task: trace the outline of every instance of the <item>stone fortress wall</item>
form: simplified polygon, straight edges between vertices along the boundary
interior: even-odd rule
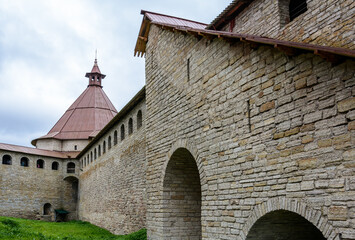
[[[257,0],[251,2],[249,6],[244,9],[240,14],[235,17],[233,31],[237,33],[242,33],[275,38],[283,40],[292,41],[352,49],[355,49],[354,37],[355,33],[354,5],[353,1],[345,0],[336,1],[332,0],[307,0],[307,11],[301,15],[303,16],[290,21],[288,8],[290,0]],[[221,29],[225,31],[230,31],[230,22]]]
[[[0,163],[0,212],[2,216],[8,216],[32,219],[39,219],[54,220],[54,209],[64,209],[69,212],[68,219],[77,219],[76,209],[77,205],[77,192],[75,182],[78,177],[79,167],[77,159],[64,159],[0,150],[0,158],[4,161],[9,155],[11,159],[11,165]],[[69,163],[74,163],[76,167],[67,173],[67,167]],[[50,203],[49,213],[44,213],[44,205]],[[37,162],[40,159],[44,161],[43,168],[38,168]],[[52,163],[58,163],[57,171],[52,169]],[[21,160],[28,161],[28,167],[23,161],[21,165]]]
[[[149,239],[228,239],[255,240],[267,238],[316,240],[321,239],[355,239],[355,60],[331,63],[312,53],[297,52],[291,57],[274,47],[243,42],[228,42],[220,38],[213,39],[170,31],[151,24],[146,49],[146,85],[84,149],[79,155],[74,173],[79,175],[79,192],[73,195],[73,175],[67,175],[64,168],[71,159],[59,160],[59,172],[48,168],[55,158],[26,155],[30,160],[30,167],[20,167],[19,160],[23,154],[1,151],[0,155],[11,154],[13,165],[0,164],[1,201],[0,212],[6,215],[34,218],[43,211],[43,204],[51,203],[54,208],[77,209],[78,218],[105,228],[117,234],[125,234],[147,226]],[[274,1],[255,0],[236,18],[234,31],[288,40],[336,46],[353,49],[353,29],[349,29],[355,7],[350,1],[308,1],[308,12],[288,23],[284,18],[281,22],[280,8],[285,1]],[[37,169],[34,164],[38,157],[45,160],[45,169]],[[138,112],[142,113],[142,125],[138,124]],[[121,140],[121,126],[124,125],[124,139]],[[72,200],[74,195],[78,197],[78,205]],[[306,232],[311,238],[303,237]],[[326,34],[334,30],[334,34]]]
[[[145,183],[146,173],[146,144],[145,135],[146,113],[145,100],[142,98],[126,113],[115,117],[109,124],[110,126],[101,137],[97,138],[92,142],[90,147],[85,149],[81,154],[80,160],[82,170],[80,173],[80,195],[79,218],[99,226],[107,229],[116,234],[127,234],[145,227],[146,203],[146,187]],[[122,134],[122,126],[124,126],[124,133]],[[130,120],[132,120],[132,124],[130,128]]]
[[[339,64],[333,64],[312,53],[300,53],[290,57],[273,47],[265,46],[255,47],[248,43],[238,42],[231,43],[218,38],[211,40],[161,28],[153,24],[150,28],[146,50],[147,134],[147,157],[147,219],[148,239],[264,239],[265,235],[273,239],[305,239],[303,232],[313,231],[310,239],[355,239],[355,173],[355,67],[353,59]]]

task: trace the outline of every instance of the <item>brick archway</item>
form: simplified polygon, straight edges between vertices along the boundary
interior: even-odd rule
[[[257,222],[263,217],[271,213],[284,213],[288,214],[287,216],[295,217],[296,214],[303,218],[307,222],[312,225],[323,235],[325,239],[339,240],[339,237],[335,229],[330,225],[325,217],[323,217],[321,211],[314,209],[303,202],[297,199],[290,199],[283,197],[273,198],[269,200],[255,206],[248,218],[247,222],[245,223],[240,235],[240,240],[249,240],[248,235]]]
[[[163,177],[162,187],[163,213],[163,233],[164,239],[172,239],[175,237],[201,240],[201,230],[201,180],[200,173],[197,162],[191,152],[187,149],[182,147],[177,147],[169,157],[169,161],[167,161]]]
[[[171,158],[171,157],[176,150],[180,148],[184,148],[187,149],[194,158],[198,168],[201,184],[202,185],[206,184],[205,183],[205,173],[203,169],[203,165],[197,149],[192,143],[185,139],[179,139],[174,142],[169,152],[168,152],[163,165],[162,168],[162,172],[161,176],[162,176],[161,180],[161,184],[163,184],[164,179],[167,167],[168,164]]]

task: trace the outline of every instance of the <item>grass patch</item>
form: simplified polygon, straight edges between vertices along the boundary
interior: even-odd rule
[[[146,230],[142,229],[132,234],[119,236],[115,235],[104,229],[98,227],[87,222],[80,221],[60,222],[62,223],[52,222],[48,222],[16,218],[6,217],[0,217],[0,239],[5,240],[15,239],[22,240],[97,240],[146,240]]]

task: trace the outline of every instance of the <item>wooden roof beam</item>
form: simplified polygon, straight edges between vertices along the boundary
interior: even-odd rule
[[[257,49],[259,46],[259,44],[253,41],[248,40],[247,38],[241,37],[238,39],[242,42],[244,42],[250,44],[251,48],[253,49]]]
[[[230,37],[222,36],[219,34],[218,35],[218,38],[223,40],[229,43],[233,43],[240,40],[241,39],[235,38]]]
[[[276,48],[281,51],[285,53],[288,56],[293,56],[297,55],[298,52],[297,49],[281,45],[277,44],[274,44],[274,48]]]
[[[211,40],[212,40],[218,36],[212,35],[214,34],[209,34],[198,32],[198,36],[199,35],[206,38],[206,39]]]
[[[202,36],[198,34],[198,33],[194,31],[186,30],[187,33],[194,36],[199,40],[203,37]]]
[[[314,50],[314,54],[319,56],[327,61],[333,63],[331,64],[335,65],[339,64],[345,60],[344,58],[338,55],[333,54],[328,52],[324,52],[320,50],[316,49]]]

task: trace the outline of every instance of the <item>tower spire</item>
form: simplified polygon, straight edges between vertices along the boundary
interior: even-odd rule
[[[89,78],[89,86],[98,86],[102,87],[102,79],[104,79],[106,75],[102,74],[101,73],[97,63],[97,48],[95,51],[95,56],[94,65],[91,71],[91,72],[86,73],[85,77]]]

